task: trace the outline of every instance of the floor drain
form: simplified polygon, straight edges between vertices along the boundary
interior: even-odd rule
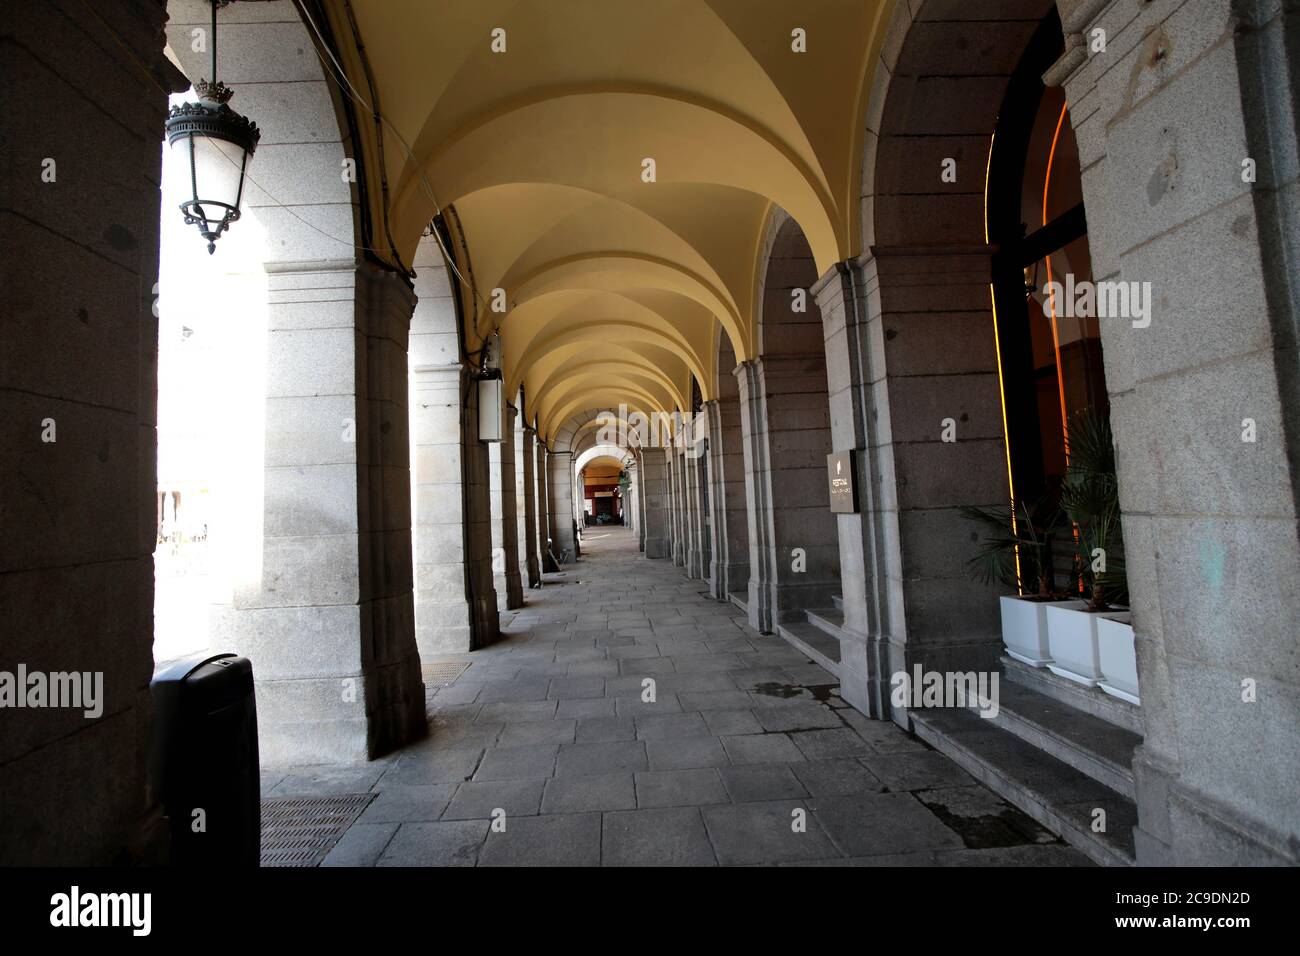
[[[438,662],[422,665],[422,675],[424,683],[428,686],[445,686],[454,682],[469,666],[468,662],[453,661],[449,662]]]
[[[263,799],[261,807],[261,867],[317,867],[374,797],[374,793],[332,795],[320,797],[296,797]]]

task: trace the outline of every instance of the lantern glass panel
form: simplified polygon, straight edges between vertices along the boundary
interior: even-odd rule
[[[182,152],[187,164],[193,163],[194,186],[196,193],[193,199],[210,204],[204,209],[205,219],[220,221],[227,211],[221,207],[237,208],[245,156],[241,147],[231,142],[208,136],[180,136],[173,145]]]

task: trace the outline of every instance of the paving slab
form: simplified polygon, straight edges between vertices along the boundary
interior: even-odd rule
[[[641,808],[650,808],[684,806],[697,806],[729,802],[729,795],[716,768],[698,768],[694,769],[640,772],[635,775],[637,806]]]
[[[713,737],[694,737],[674,740],[654,740],[646,742],[650,770],[676,770],[727,766],[731,762],[719,738]]]
[[[736,764],[779,763],[804,760],[804,756],[791,740],[789,735],[774,733],[748,735],[728,736],[720,738],[725,747],[731,763]]]
[[[609,866],[688,866],[715,865],[716,858],[698,807],[637,810],[604,814],[602,836],[602,864]]]
[[[497,780],[472,781],[460,784],[442,816],[443,820],[470,819],[489,819],[503,811],[507,816],[530,815],[538,813],[546,780],[541,779],[523,780]]]
[[[546,783],[541,809],[545,814],[596,811],[628,810],[636,808],[637,802],[633,773],[614,773],[576,776],[561,776],[550,779]]]
[[[488,748],[472,779],[479,781],[513,779],[533,779],[549,777],[553,772],[559,745],[551,744],[535,744],[521,746]]]
[[[438,819],[450,801],[457,788],[455,784],[439,784],[424,786],[390,786],[382,788],[356,822],[363,824],[398,823],[416,821],[434,821]]]
[[[752,710],[711,710],[702,712],[711,733],[717,736],[756,734],[761,733],[764,729]]]
[[[446,657],[471,664],[455,683],[426,692],[430,735],[378,761],[355,767],[266,767],[265,794],[376,792],[376,798],[325,859],[328,866],[555,865],[784,865],[863,866],[1078,865],[1087,861],[898,725],[867,719],[839,698],[831,676],[777,636],[756,634],[734,606],[712,601],[671,562],[645,561],[629,532],[614,528],[592,537],[580,565],[529,594],[526,610],[502,614],[503,639],[474,653]],[[653,681],[654,702],[641,700],[646,679]],[[1096,800],[1081,790],[1076,801]]]
[[[380,856],[377,865],[382,866],[417,867],[474,866],[488,829],[488,821],[470,821],[405,823],[400,825]]]
[[[925,750],[917,752],[869,755],[860,758],[866,767],[892,791],[907,791],[949,786],[968,786],[975,783],[974,779],[948,757],[935,751]]]
[[[647,769],[647,759],[644,742],[636,740],[571,744],[561,748],[556,769],[556,775],[586,775],[625,771],[633,772]]]
[[[807,796],[808,792],[799,779],[792,771],[790,764],[757,764],[720,768],[719,773],[732,800],[738,803],[756,802],[788,798],[801,798]]]
[[[508,820],[504,832],[489,832],[479,856],[479,866],[595,866],[600,864],[601,838],[601,813],[583,813],[578,814],[554,814],[532,817],[520,817]]]
[[[822,830],[821,826],[802,800],[779,800],[775,801],[700,808],[719,862],[725,865],[745,865],[831,858],[842,855]]]
[[[818,820],[846,856],[862,856],[930,849],[959,848],[966,846],[958,834],[946,826],[910,793],[881,793],[877,794],[855,794],[809,798],[808,802]]]

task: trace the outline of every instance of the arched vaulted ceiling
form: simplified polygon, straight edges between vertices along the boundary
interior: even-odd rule
[[[385,119],[383,169],[387,182],[387,216],[398,254],[409,264],[427,222],[441,209],[455,207],[480,297],[465,324],[471,350],[494,328],[501,332],[508,395],[521,387],[544,435],[585,408],[625,405],[648,412],[690,409],[693,377],[706,400],[713,396],[717,342],[726,335],[739,362],[755,356],[755,291],[765,224],[776,206],[800,222],[821,272],[859,251],[857,234],[863,112],[869,74],[895,0],[344,0],[325,0],[343,64],[357,88],[373,90]],[[377,140],[369,123],[360,125],[371,180],[379,167]],[[492,289],[504,289],[509,310],[503,315],[488,308]],[[807,53],[792,50],[794,29],[806,31]],[[505,30],[505,52],[493,52],[493,30]],[[643,182],[643,159],[655,161],[655,182]]]

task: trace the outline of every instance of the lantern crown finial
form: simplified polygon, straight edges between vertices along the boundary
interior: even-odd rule
[[[228,103],[234,96],[234,91],[225,84],[219,81],[209,81],[201,78],[194,86],[195,92],[201,100],[212,102],[223,105]]]
[[[211,63],[211,80],[201,79],[193,85],[199,102],[187,102],[171,107],[165,126],[167,139],[174,148],[182,150],[189,167],[190,196],[179,206],[187,224],[196,225],[207,243],[209,254],[214,253],[216,240],[239,218],[247,167],[261,136],[255,123],[231,109],[228,105],[234,91],[217,79],[217,10],[233,0],[209,0],[212,6]]]

